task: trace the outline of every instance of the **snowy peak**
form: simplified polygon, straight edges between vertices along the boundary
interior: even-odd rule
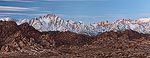
[[[28,23],[37,29],[41,31],[49,31],[49,30],[52,26],[56,26],[58,23],[62,23],[64,20],[58,16],[57,16],[53,14],[49,14],[47,15],[34,18],[31,19]]]
[[[12,18],[7,17],[5,18],[0,18],[0,21],[16,21],[16,20]]]
[[[22,19],[24,20],[17,21],[15,19],[9,18],[0,18],[1,21],[16,21],[17,23],[19,25],[25,23],[25,22],[32,26],[36,29],[42,32],[45,31],[59,31],[63,32],[65,31],[69,31],[81,34],[96,35],[99,33],[101,33],[109,31],[114,31],[127,30],[131,30],[136,31],[142,33],[150,33],[150,18],[142,18],[137,20],[125,19],[120,19],[113,22],[103,21],[90,24],[87,24],[83,22],[76,22],[72,20],[65,20],[58,16],[54,14],[48,14],[48,15],[37,17],[30,19]]]
[[[49,30],[54,31],[67,31],[66,27],[67,28],[68,28],[67,25],[75,23],[74,22],[69,20],[67,21],[64,20],[58,16],[57,16],[54,14],[48,14],[48,15],[37,17],[36,18],[32,18],[32,19],[28,21],[28,23],[37,29],[41,31],[51,31]]]
[[[150,18],[141,18],[137,20],[135,21],[137,22],[150,22]]]
[[[95,24],[86,24],[82,22],[77,22],[70,20],[65,20],[54,14],[48,14],[48,15],[37,17],[30,19],[24,20],[20,23],[27,22],[36,29],[42,32],[43,31],[70,31],[74,32],[79,33],[89,34],[95,32],[95,30],[94,30],[96,26],[92,26]]]

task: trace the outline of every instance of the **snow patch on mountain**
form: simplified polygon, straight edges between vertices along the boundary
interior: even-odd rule
[[[135,21],[139,22],[150,22],[150,18],[141,18]]]

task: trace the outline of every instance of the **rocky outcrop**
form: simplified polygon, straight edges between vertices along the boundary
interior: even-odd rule
[[[120,57],[131,58],[133,57],[138,58],[144,58],[149,57],[150,53],[148,52],[150,48],[150,34],[145,34],[139,33],[135,31],[131,30],[123,30],[115,32],[116,31],[112,31],[101,33],[95,36],[91,36],[82,34],[78,34],[73,32],[68,31],[64,32],[56,31],[40,32],[33,27],[28,24],[29,23],[24,23],[20,25],[18,25],[13,21],[0,21],[0,57],[6,57],[6,58],[15,56],[13,57],[15,58],[20,57],[22,58],[27,57],[31,58],[31,57],[35,58],[36,57],[45,57],[45,58],[54,56],[62,58],[62,57],[66,57],[71,58],[69,57],[77,58],[75,57],[88,58],[95,58],[93,57],[101,58],[105,58],[109,57],[116,58],[122,58]],[[10,52],[12,52],[12,54],[6,54]]]
[[[77,45],[75,46],[81,45],[81,46],[90,42],[91,42],[92,38],[90,36],[86,35],[78,34],[71,32],[68,31],[64,32],[54,31],[44,32],[40,32],[31,26],[27,23],[24,23],[20,25],[17,25],[15,22],[11,21],[1,21],[0,24],[0,43],[1,51],[6,52],[16,51],[20,51],[26,49],[24,50],[29,50],[34,49],[32,50],[45,49],[57,47],[64,45],[70,46],[71,45]]]

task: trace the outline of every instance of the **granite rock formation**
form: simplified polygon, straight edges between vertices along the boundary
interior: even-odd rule
[[[37,30],[33,27],[27,23],[24,23],[20,25],[17,25],[16,22],[12,21],[0,21],[0,57],[3,58],[26,58],[46,58],[50,57],[51,58],[55,57],[64,58],[64,57],[67,58],[73,57],[74,58],[95,58],[93,57],[100,58],[133,58],[131,57],[138,58],[143,58],[150,57],[149,54],[150,56],[150,34],[146,34],[135,32],[137,31],[129,30],[123,30],[115,32],[116,31],[111,31],[97,34],[96,36],[91,36],[83,34],[78,34],[73,32],[67,31],[66,32],[54,31],[41,32]]]

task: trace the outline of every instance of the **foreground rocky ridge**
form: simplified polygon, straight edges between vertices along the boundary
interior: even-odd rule
[[[81,46],[90,42],[91,42],[92,38],[90,36],[86,35],[78,34],[67,31],[67,32],[52,31],[46,32],[40,32],[31,26],[27,23],[21,24],[22,25],[18,25],[14,22],[12,21],[1,21],[0,24],[0,31],[1,35],[0,33],[1,45],[1,51],[9,52],[14,51],[18,51],[24,48],[31,49],[39,49],[43,48],[43,49],[45,48],[58,47],[62,45],[77,45],[77,46],[81,45]]]
[[[0,57],[6,58],[9,57],[9,58],[12,57],[18,58],[16,57],[27,58],[50,58],[57,57],[64,58],[62,57],[69,58],[71,57],[76,58],[95,58],[93,57],[100,58],[132,58],[130,57],[143,58],[150,57],[150,35],[148,34],[144,34],[140,33],[130,30],[126,30],[115,32],[114,31],[106,32],[99,34],[95,36],[91,36],[82,34],[79,34],[67,31],[65,32],[54,31],[44,32],[40,32],[33,27],[28,24],[29,23],[24,23],[20,25],[18,25],[13,21],[0,21]]]

